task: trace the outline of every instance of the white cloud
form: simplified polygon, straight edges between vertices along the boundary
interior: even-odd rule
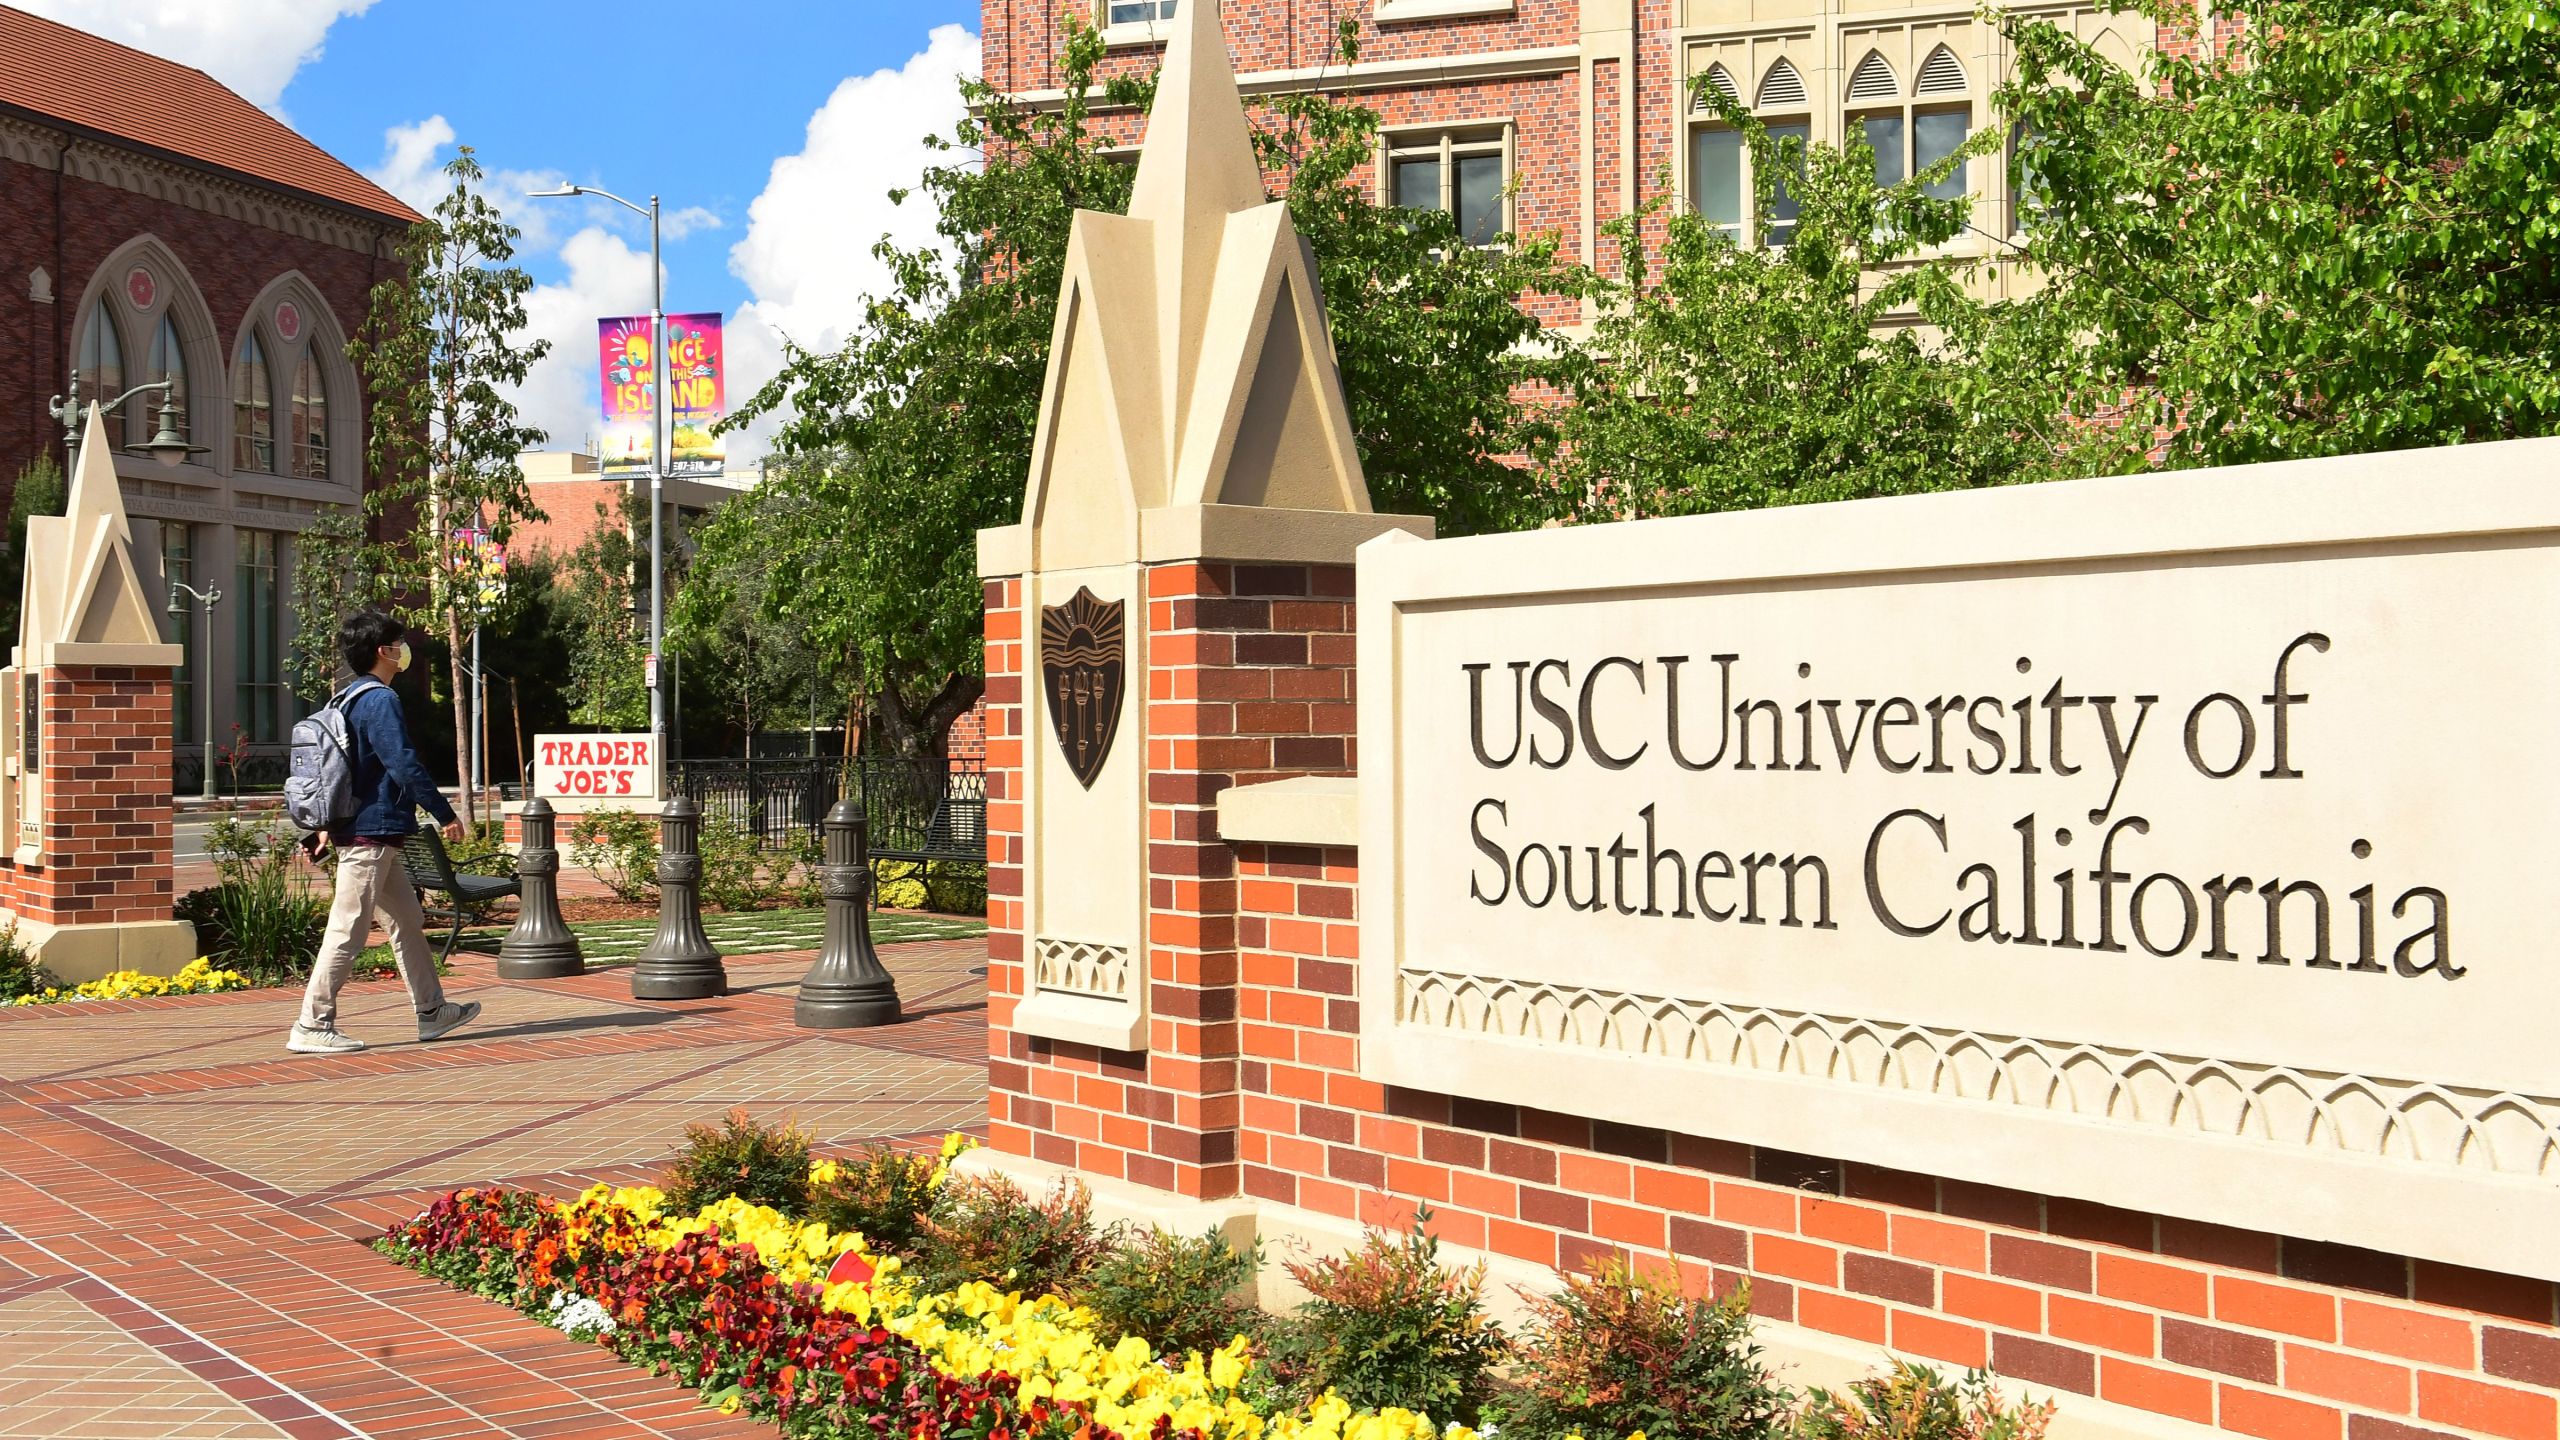
[[[601,380],[598,368],[598,320],[603,317],[648,313],[651,296],[650,265],[645,249],[636,249],[619,235],[592,225],[571,235],[559,250],[568,273],[562,282],[535,286],[526,296],[527,338],[551,341],[551,352],[534,367],[525,386],[513,397],[526,421],[550,432],[545,448],[553,450],[587,449],[601,427]]]
[[[442,169],[445,149],[458,138],[450,123],[441,114],[407,125],[396,125],[386,130],[383,161],[365,172],[367,177],[412,208],[424,214],[446,190]]]
[[[927,137],[950,132],[963,113],[956,79],[981,69],[981,40],[959,25],[946,25],[931,31],[928,46],[901,67],[845,79],[810,120],[803,151],[775,161],[766,188],[749,207],[746,230],[730,255],[730,269],[753,295],[726,326],[732,403],[751,394],[780,370],[783,336],[807,349],[826,350],[842,342],[872,296],[888,288],[887,270],[870,252],[884,233],[905,248],[931,242],[935,215],[921,194],[894,205],[886,192],[915,185],[926,166],[953,158],[927,148]],[[770,416],[730,443],[733,460],[762,453],[774,426]]]
[[[556,248],[572,226],[597,226],[624,212],[601,199],[541,200],[529,198],[530,191],[556,188],[567,180],[565,172],[548,169],[501,169],[487,172],[480,186],[481,192],[523,234],[517,246],[520,256],[547,253]],[[367,177],[421,213],[428,211],[451,190],[443,168],[451,158],[458,134],[440,113],[420,121],[386,129],[383,159],[365,172]],[[705,211],[698,215],[716,227],[718,219]]]
[[[662,214],[660,223],[664,238],[668,242],[679,241],[699,230],[723,228],[723,222],[717,214],[701,206],[689,206],[673,212]]]
[[[326,35],[338,18],[364,14],[376,0],[157,0],[145,5],[126,0],[13,0],[22,9],[202,70],[271,113],[279,110],[282,93],[302,65],[320,56]]]

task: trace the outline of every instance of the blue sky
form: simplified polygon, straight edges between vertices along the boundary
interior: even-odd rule
[[[825,349],[853,322],[881,277],[868,251],[885,230],[912,244],[929,233],[930,216],[885,198],[926,164],[925,135],[946,132],[959,115],[956,77],[977,67],[978,0],[730,0],[730,4],[638,0],[607,7],[550,0],[222,0],[202,6],[142,6],[127,0],[11,0],[30,10],[205,69],[423,210],[443,186],[436,168],[469,143],[493,178],[488,191],[528,233],[521,259],[535,279],[529,328],[555,346],[518,401],[560,449],[580,446],[595,429],[594,318],[648,308],[646,223],[602,201],[522,201],[524,188],[566,180],[603,186],[642,203],[656,190],[670,218],[666,265],[670,311],[717,310],[729,317],[733,397],[773,373],[783,337]],[[761,449],[759,434],[732,452]]]

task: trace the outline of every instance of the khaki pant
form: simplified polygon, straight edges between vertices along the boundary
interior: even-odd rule
[[[335,1029],[338,994],[352,974],[356,959],[370,940],[371,919],[378,915],[388,932],[400,971],[419,1013],[433,1011],[445,1003],[417,894],[402,865],[399,846],[350,845],[340,850],[328,926],[305,993],[300,1022],[307,1029]]]

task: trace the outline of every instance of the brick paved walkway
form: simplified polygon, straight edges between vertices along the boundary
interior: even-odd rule
[[[882,946],[910,1015],[900,1026],[842,1036],[794,1030],[789,1013],[807,953],[735,960],[727,998],[643,1005],[629,999],[627,967],[560,982],[498,983],[485,956],[461,956],[449,990],[488,1007],[477,1026],[420,1047],[397,982],[359,983],[342,1001],[342,1027],[376,1047],[349,1057],[289,1057],[280,1046],[298,999],[280,991],[0,1011],[0,1437],[381,1437],[770,1437],[772,1430],[704,1410],[692,1395],[510,1312],[428,1281],[373,1254],[362,1242],[449,1187],[503,1181],[567,1194],[596,1179],[638,1180],[670,1152],[684,1125],[737,1108],[806,1125],[826,1145],[979,1126],[984,1116],[984,944],[975,939]]]

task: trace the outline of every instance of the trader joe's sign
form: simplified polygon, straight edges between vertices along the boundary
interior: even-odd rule
[[[552,800],[654,800],[657,794],[659,759],[655,740],[648,734],[595,734],[537,736],[535,751],[535,795]]]

